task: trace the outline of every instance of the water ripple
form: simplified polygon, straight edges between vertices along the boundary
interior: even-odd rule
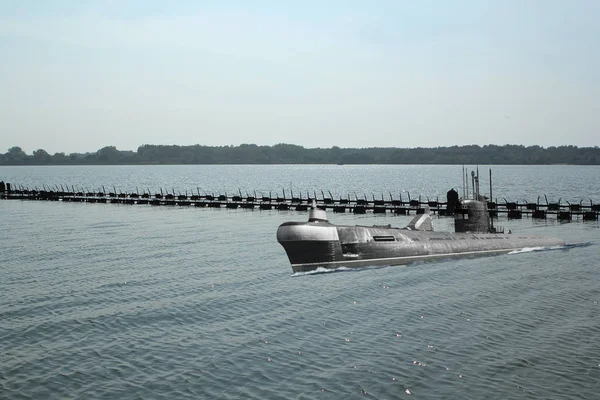
[[[600,287],[598,279],[598,240],[589,240],[592,229],[579,231],[577,227],[545,227],[550,235],[564,228],[577,244],[563,250],[537,251],[505,256],[311,274],[294,274],[274,237],[275,227],[291,216],[276,212],[236,212],[175,208],[167,209],[93,206],[14,202],[0,202],[12,233],[2,237],[7,254],[0,262],[0,397],[42,399],[122,398],[141,399],[170,398],[258,399],[271,398],[472,398],[495,397],[521,399],[594,398],[598,391],[600,367]],[[32,217],[37,224],[22,223]]]

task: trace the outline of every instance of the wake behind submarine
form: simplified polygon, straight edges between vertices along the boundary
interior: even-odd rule
[[[505,234],[491,225],[486,201],[466,199],[457,201],[455,211],[455,232],[434,232],[431,217],[428,212],[416,216],[405,228],[396,228],[389,226],[351,226],[331,224],[327,218],[326,211],[318,209],[314,201],[307,222],[285,222],[278,227],[277,239],[286,252],[294,272],[303,272],[326,268],[400,265],[418,261],[429,261],[450,258],[503,254],[526,248],[565,246],[564,240],[557,238],[545,236],[513,234]]]

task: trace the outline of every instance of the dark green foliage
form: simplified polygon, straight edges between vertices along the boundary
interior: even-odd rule
[[[342,148],[335,146],[331,148],[316,148],[308,149],[301,146],[289,144],[279,144],[272,146],[260,146],[253,144],[242,144],[238,146],[205,146],[149,145],[141,145],[136,151],[121,151],[113,146],[106,146],[94,153],[49,154],[43,149],[35,150],[32,155],[27,155],[19,146],[12,147],[5,154],[0,153],[0,165],[54,165],[139,164],[482,164],[516,164],[520,165],[543,164],[567,164],[600,165],[600,148],[570,146],[550,147],[511,145],[459,146],[427,148]]]

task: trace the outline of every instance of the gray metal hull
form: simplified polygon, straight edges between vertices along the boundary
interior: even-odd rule
[[[354,226],[337,226],[324,221],[314,222],[290,222],[282,224],[277,230],[277,240],[284,247],[294,272],[303,272],[323,268],[358,267],[408,264],[417,261],[429,261],[448,258],[482,256],[507,253],[526,248],[563,246],[565,242],[561,239],[544,236],[509,234],[475,233],[460,233],[421,231],[414,231],[397,228]]]

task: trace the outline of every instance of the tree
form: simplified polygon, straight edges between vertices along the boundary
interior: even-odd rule
[[[118,163],[120,159],[120,151],[114,146],[106,146],[97,151],[94,158],[98,161],[109,164],[113,163]]]
[[[63,151],[62,153],[55,153],[52,157],[52,163],[55,164],[64,164],[68,163],[68,158]]]
[[[46,151],[42,149],[38,149],[33,152],[33,155],[34,163],[39,164],[47,164],[51,163],[52,159],[52,157]]]
[[[25,164],[28,158],[27,154],[19,147],[18,146],[14,146],[9,149],[5,156],[7,163],[12,164]]]

